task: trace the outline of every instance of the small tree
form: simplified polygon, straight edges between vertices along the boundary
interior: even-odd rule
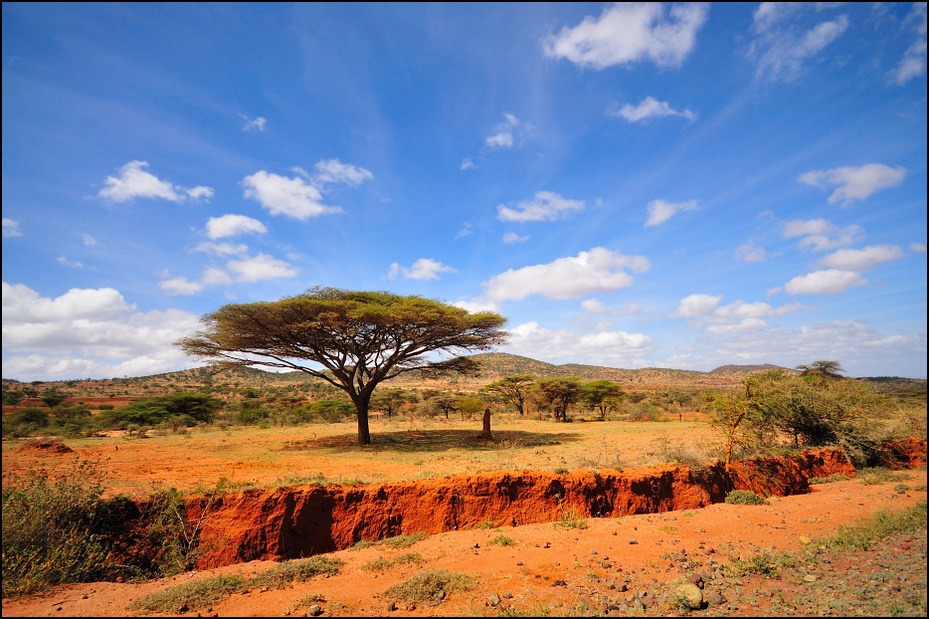
[[[273,302],[227,305],[201,319],[205,329],[176,343],[187,353],[233,366],[266,366],[300,371],[324,380],[346,392],[356,407],[359,445],[370,445],[369,410],[371,397],[378,384],[407,372],[418,371],[431,375],[447,372],[466,372],[475,370],[475,362],[463,356],[440,361],[428,355],[440,353],[452,354],[485,350],[506,340],[507,333],[501,329],[506,319],[493,312],[470,313],[462,308],[417,296],[402,296],[386,292],[360,292],[318,287],[303,294]]]
[[[482,390],[499,395],[504,402],[515,406],[520,415],[525,415],[525,405],[529,390],[536,379],[529,375],[512,375],[503,378],[487,385]]]
[[[371,403],[371,407],[377,409],[385,411],[389,420],[392,417],[393,413],[398,412],[403,405],[411,400],[411,395],[405,390],[397,388],[389,388],[391,389],[375,390],[372,396]]]
[[[740,397],[732,393],[712,393],[707,394],[702,406],[702,410],[710,415],[712,425],[722,430],[725,440],[725,458],[724,467],[725,471],[729,471],[734,447],[738,441],[742,425],[751,410],[750,403],[745,397]]]
[[[624,393],[619,384],[609,380],[595,380],[582,384],[581,389],[580,398],[587,406],[597,409],[601,420],[605,419],[606,415],[610,409],[620,402]]]
[[[540,380],[535,384],[534,389],[539,400],[547,409],[551,410],[556,421],[567,421],[567,411],[570,406],[578,401],[581,391],[580,380],[573,378],[549,378]]]

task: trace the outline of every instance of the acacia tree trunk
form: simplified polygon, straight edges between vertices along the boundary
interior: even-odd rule
[[[357,438],[359,446],[366,446],[371,444],[371,440],[369,426],[369,398],[365,399],[364,395],[353,396],[352,398],[356,407],[357,415],[357,423],[358,433]]]

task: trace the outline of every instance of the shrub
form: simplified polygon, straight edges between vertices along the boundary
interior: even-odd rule
[[[449,593],[463,592],[472,589],[475,585],[474,580],[467,574],[438,569],[433,569],[419,573],[407,580],[390,587],[384,594],[406,603],[419,603],[439,599]]]
[[[242,589],[246,582],[239,576],[219,576],[218,577],[191,582],[186,584],[151,593],[143,596],[134,601],[129,605],[130,609],[151,613],[175,614],[188,612],[211,606],[229,595]]]
[[[71,472],[56,480],[50,479],[46,471],[31,471],[25,479],[12,475],[4,480],[2,492],[2,597],[41,592],[55,585],[68,582],[86,582],[103,579],[117,568],[106,561],[112,544],[106,535],[108,506],[101,498],[104,476],[93,463],[78,460]]]
[[[770,504],[768,500],[753,492],[741,490],[733,490],[725,497],[725,503],[729,504],[746,505],[763,505]]]

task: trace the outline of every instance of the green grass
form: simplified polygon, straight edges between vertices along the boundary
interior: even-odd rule
[[[423,561],[423,557],[418,553],[405,553],[390,559],[386,559],[382,557],[362,565],[362,569],[369,571],[385,571],[398,565],[419,563]]]
[[[515,540],[507,536],[500,534],[488,541],[488,545],[492,545],[509,546],[515,545]]]
[[[925,531],[927,527],[927,502],[923,499],[911,508],[900,513],[877,512],[869,518],[851,526],[841,527],[835,535],[819,541],[813,546],[834,549],[845,549],[866,550],[871,548],[873,544],[891,535],[921,531]]]
[[[897,482],[908,481],[909,477],[905,473],[892,471],[883,467],[870,467],[861,469],[856,473],[856,478],[866,485],[873,485],[890,482]]]
[[[235,576],[219,576],[214,578],[196,581],[145,595],[129,604],[128,609],[151,613],[180,614],[208,607],[219,602],[233,593],[243,590],[246,586],[246,582],[243,578]]]
[[[741,490],[733,490],[725,497],[725,503],[739,505],[765,505],[770,504],[768,500],[753,492]]]
[[[356,543],[352,547],[353,551],[369,547],[382,545],[390,548],[397,549],[409,548],[418,542],[427,538],[430,534],[423,532],[418,532],[407,535],[401,535],[374,541],[362,540]]]
[[[344,561],[319,555],[306,559],[300,559],[285,561],[252,578],[250,582],[251,586],[266,587],[272,589],[282,589],[288,587],[293,581],[304,582],[318,575],[332,576],[339,573],[340,569],[344,565]]]
[[[433,569],[418,573],[412,577],[387,589],[385,595],[406,603],[422,603],[436,600],[447,594],[463,592],[473,589],[476,585],[475,580],[466,574],[439,569]]]
[[[809,478],[808,483],[811,485],[825,484],[837,482],[842,481],[847,481],[850,479],[848,476],[840,474],[834,474],[824,478],[817,477],[813,477]]]

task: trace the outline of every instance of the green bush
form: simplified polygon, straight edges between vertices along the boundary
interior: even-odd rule
[[[763,505],[770,504],[768,500],[753,492],[741,490],[733,490],[725,497],[725,503],[729,504],[746,505]]]
[[[104,476],[95,465],[85,461],[77,461],[72,471],[58,479],[52,480],[46,471],[34,471],[24,478],[13,475],[4,480],[2,492],[2,597],[40,592],[60,583],[102,580],[116,571],[118,566],[109,564],[107,558],[112,545],[105,532],[111,505],[101,499]]]

